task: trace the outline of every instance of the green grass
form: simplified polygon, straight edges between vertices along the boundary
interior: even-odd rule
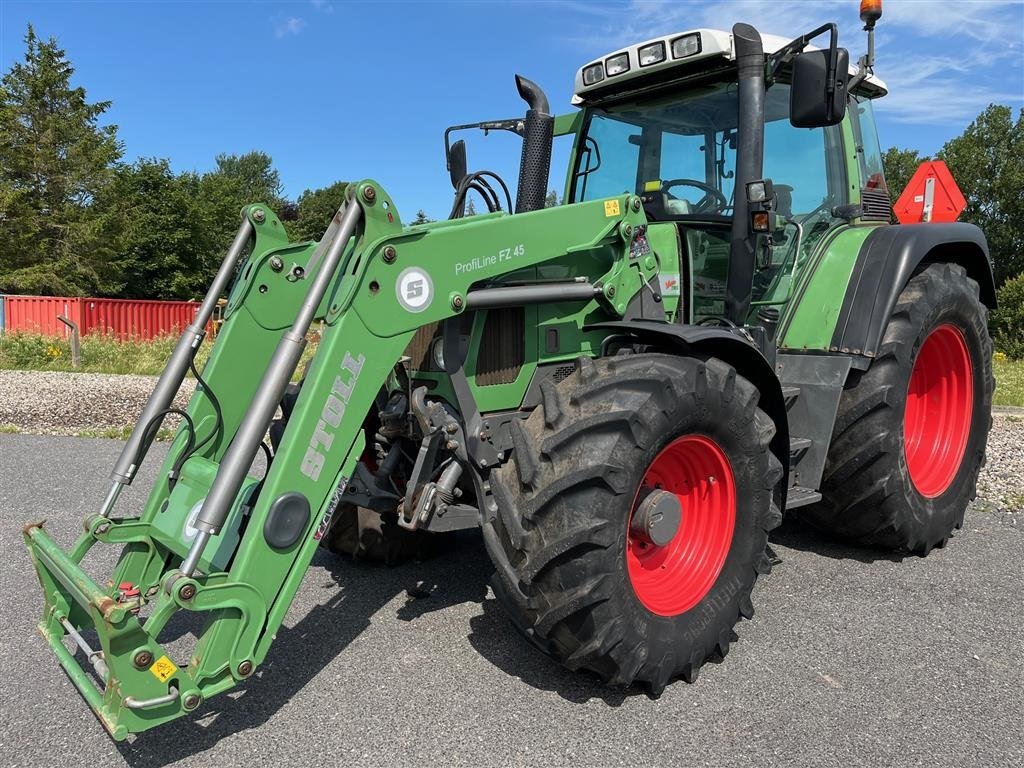
[[[132,431],[132,427],[111,427],[99,429],[83,429],[68,434],[75,437],[100,438],[122,440],[127,440]],[[154,437],[155,442],[163,442],[172,440],[176,433],[174,429],[160,428]],[[13,424],[0,423],[0,434],[22,434],[25,430]]]
[[[994,373],[996,380],[996,389],[993,404],[1000,406],[1013,406],[1024,407],[1024,360],[1010,360],[997,353],[993,361]]]
[[[0,370],[68,371],[90,373],[160,375],[177,341],[177,336],[164,336],[149,340],[121,340],[111,335],[89,334],[81,338],[81,365],[75,369],[71,364],[70,342],[66,339],[19,331],[0,335]],[[200,371],[206,362],[212,345],[208,340],[200,348],[196,357],[196,366]],[[315,341],[307,345],[296,374],[300,375],[316,348]]]
[[[177,341],[177,337],[165,336],[150,340],[133,340],[123,341],[112,335],[89,334],[81,338],[81,367],[72,368],[69,339],[22,332],[12,332],[0,336],[0,370],[78,371],[91,373],[156,375],[161,372]],[[205,343],[199,350],[196,363],[202,366],[211,347]]]

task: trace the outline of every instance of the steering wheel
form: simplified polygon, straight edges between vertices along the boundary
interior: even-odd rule
[[[694,179],[681,178],[662,181],[661,191],[666,194],[670,188],[677,186],[689,186],[697,188],[705,193],[692,207],[693,213],[700,213],[710,211],[720,212],[729,206],[729,202],[720,190],[710,184]]]

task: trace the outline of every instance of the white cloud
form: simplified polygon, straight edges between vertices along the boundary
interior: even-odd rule
[[[331,14],[334,12],[334,7],[332,3],[327,0],[310,0],[311,3],[316,10],[322,13]]]
[[[965,2],[955,2],[935,0],[903,0],[885,4],[882,24],[907,27],[927,35],[965,36],[979,41],[1004,44],[1015,41],[1019,44],[1022,34],[1019,17],[1021,5],[1019,0],[969,0]],[[1013,21],[1017,19],[1016,29]],[[1012,10],[1017,9],[1016,16]]]
[[[274,29],[275,37],[280,38],[290,35],[298,35],[305,27],[307,23],[303,18],[292,16],[290,17],[283,17],[274,19]]]
[[[977,72],[988,65],[989,54],[981,51],[958,58],[943,56],[922,56],[913,58],[913,67],[907,67],[897,54],[892,53],[880,58],[877,69],[884,74],[890,93],[876,105],[878,113],[900,123],[917,124],[967,123],[991,103],[1012,103],[1021,101],[1021,94],[977,82]]]

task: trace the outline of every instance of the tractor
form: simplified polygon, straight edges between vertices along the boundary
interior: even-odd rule
[[[873,33],[881,2],[863,1],[868,52],[854,65],[830,23],[790,41],[737,23],[730,32],[700,29],[648,40],[584,64],[576,74],[573,112],[555,116],[540,86],[517,75],[525,116],[451,127],[445,135],[446,160],[456,192],[450,220],[403,227],[396,203],[374,179],[354,183],[320,241],[293,243],[267,204],[250,204],[193,323],[184,330],[112,472],[110,490],[69,553],[57,546],[40,521],[23,530],[45,597],[40,632],[104,726],[118,741],[187,714],[253,675],[263,662],[318,546],[394,562],[449,532],[477,528],[495,569],[492,587],[517,631],[560,663],[657,695],[675,678],[693,682],[705,661],[726,656],[739,619],[753,617],[753,583],[773,566],[768,534],[788,515],[860,544],[926,555],[960,528],[985,456],[994,382],[985,314],[995,303],[986,239],[976,226],[952,221],[894,225],[871,108],[887,87],[873,73]],[[451,133],[472,128],[511,131],[523,144],[514,204],[507,182],[491,171],[468,171],[466,142]],[[136,476],[161,424],[172,413],[181,421],[140,516],[117,516],[118,497]],[[205,622],[189,658],[171,657],[160,636],[178,612],[191,612]],[[555,137],[572,141],[562,206],[544,207]],[[98,582],[79,565],[94,544],[123,548],[110,579]],[[210,317],[224,293],[223,322],[202,372],[194,362]],[[198,383],[186,410],[171,403],[189,371]],[[314,326],[320,339],[304,371],[300,362]],[[471,194],[489,211],[465,216]]]

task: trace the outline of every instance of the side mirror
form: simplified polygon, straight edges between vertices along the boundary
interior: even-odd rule
[[[458,189],[459,184],[468,172],[466,147],[465,141],[460,139],[452,144],[450,148],[447,163],[451,181],[454,188]]]
[[[847,49],[835,48],[834,52],[829,50],[813,50],[800,53],[793,59],[790,98],[790,122],[795,128],[815,128],[835,125],[841,122],[845,115],[847,99],[847,85],[849,78],[849,55]]]

